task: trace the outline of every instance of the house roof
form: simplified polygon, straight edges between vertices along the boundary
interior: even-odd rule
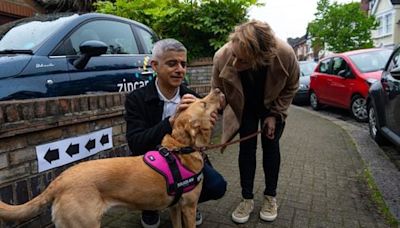
[[[307,38],[307,34],[301,37],[293,38],[288,38],[287,41],[289,44],[290,45],[293,47],[295,47],[306,42]]]

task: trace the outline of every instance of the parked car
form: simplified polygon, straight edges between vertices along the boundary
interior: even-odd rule
[[[94,13],[86,14],[73,14],[41,15],[16,21],[0,26],[0,100],[21,99],[70,95],[103,92],[130,91],[144,86],[154,77],[149,60],[154,42],[158,40],[157,35],[148,27],[132,20],[110,15]]]
[[[372,138],[379,144],[383,144],[388,140],[395,144],[398,147],[400,147],[400,45],[393,52],[383,72],[380,80],[372,85],[369,91],[367,102],[369,122],[369,131]]]
[[[323,104],[342,108],[349,109],[351,113],[357,121],[366,122],[368,119],[366,99],[370,85],[380,79],[384,67],[392,51],[388,49],[384,49],[372,48],[352,51],[336,54],[325,58],[319,61],[318,65],[310,79],[310,104],[313,109],[318,110]]]
[[[295,95],[294,100],[293,98],[293,103],[300,104],[304,104],[309,102],[309,92],[310,76],[314,70],[317,64],[317,62],[313,61],[299,61],[300,73],[299,84],[299,88]]]

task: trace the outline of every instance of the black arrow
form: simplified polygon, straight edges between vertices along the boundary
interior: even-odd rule
[[[88,141],[85,147],[88,151],[89,151],[94,148],[95,148],[95,139],[92,139]]]
[[[102,136],[100,141],[103,146],[105,146],[103,145],[109,143],[109,139],[107,134]]]
[[[50,163],[50,165],[52,161],[60,159],[59,158],[59,150],[57,149],[52,150],[49,148],[44,157],[44,159]]]
[[[71,158],[74,154],[78,154],[79,152],[79,144],[72,144],[72,142],[68,148],[67,148],[66,152]]]

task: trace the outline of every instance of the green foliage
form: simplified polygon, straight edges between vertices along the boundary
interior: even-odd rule
[[[358,49],[374,47],[371,35],[371,30],[377,29],[378,23],[374,16],[369,16],[361,10],[360,3],[356,2],[345,4],[339,4],[336,2],[330,5],[328,0],[318,0],[316,18],[308,24],[308,31],[312,38],[313,47],[324,47],[328,50],[335,52],[341,52]]]
[[[95,5],[98,12],[116,15],[135,20],[147,25],[153,29],[158,34],[160,38],[174,38],[180,41],[187,47],[188,51],[189,59],[212,56],[214,52],[224,44],[227,40],[229,33],[233,31],[234,26],[247,20],[247,11],[249,7],[263,5],[255,0],[133,0],[117,0],[113,3],[109,1],[99,1]]]

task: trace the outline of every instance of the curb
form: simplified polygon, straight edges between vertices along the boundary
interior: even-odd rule
[[[370,138],[369,133],[363,129],[336,118],[323,115],[315,111],[312,111],[292,104],[291,107],[298,109],[328,120],[332,122],[344,130],[352,139],[356,146],[357,151],[362,159],[365,166],[371,173],[374,181],[383,197],[384,200],[394,218],[400,221],[400,172],[376,143]]]

